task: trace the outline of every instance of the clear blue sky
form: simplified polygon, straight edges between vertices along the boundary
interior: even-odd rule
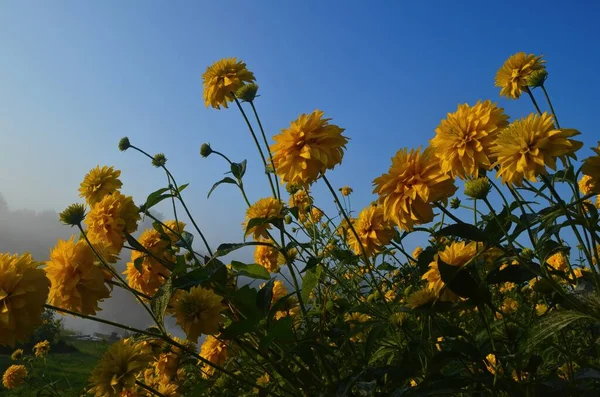
[[[351,137],[343,165],[329,175],[337,187],[348,184],[354,188],[355,209],[371,202],[371,180],[387,170],[391,157],[399,148],[426,145],[439,121],[459,104],[488,98],[499,102],[514,119],[533,110],[527,99],[512,101],[499,98],[499,90],[493,86],[495,72],[507,57],[520,50],[545,55],[550,76],[547,84],[563,127],[579,128],[588,147],[600,139],[597,124],[600,52],[598,47],[600,7],[596,2],[490,2],[313,1],[233,1],[225,2],[175,1],[77,1],[39,2],[1,1],[0,8],[0,191],[12,208],[60,210],[77,199],[77,188],[84,174],[97,164],[114,165],[123,171],[124,191],[141,203],[150,192],[164,185],[164,176],[136,153],[117,151],[117,141],[123,136],[152,153],[165,152],[179,181],[192,183],[186,194],[201,224],[208,226],[211,243],[240,239],[244,205],[232,186],[223,186],[207,201],[206,192],[227,168],[217,158],[201,159],[198,152],[204,141],[238,161],[248,157],[250,196],[254,200],[269,194],[257,157],[237,109],[216,111],[203,106],[201,75],[209,64],[220,58],[235,56],[245,61],[257,77],[262,97],[256,102],[268,133],[276,133],[300,114],[320,108]]]

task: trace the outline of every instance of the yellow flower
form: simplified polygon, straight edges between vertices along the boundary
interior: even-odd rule
[[[255,249],[254,256],[254,261],[263,267],[268,271],[274,273],[278,272],[280,267],[279,262],[279,258],[280,254],[278,250],[271,246],[261,245],[257,245]]]
[[[545,60],[541,60],[542,56],[537,56],[520,52],[510,56],[498,71],[495,78],[495,86],[501,87],[500,95],[508,98],[515,99],[519,98],[523,91],[527,86],[527,79],[532,72],[536,70],[544,69]]]
[[[79,188],[80,196],[84,198],[89,205],[92,206],[103,199],[106,195],[110,195],[122,187],[122,183],[118,178],[122,172],[114,169],[114,167],[103,166],[103,167],[98,166],[87,173]]]
[[[395,234],[394,226],[392,222],[384,219],[384,209],[380,206],[370,206],[363,209],[359,214],[357,219],[352,223],[359,239],[357,239],[355,235],[351,230],[347,235],[348,244],[356,255],[362,255],[361,244],[364,249],[367,256],[371,256],[380,252],[393,238]]]
[[[390,320],[391,323],[397,326],[401,326],[403,324],[408,320],[408,313],[404,312],[398,312],[391,315]]]
[[[85,220],[87,227],[87,236],[92,244],[102,244],[119,253],[125,240],[125,232],[132,233],[137,229],[137,222],[141,219],[138,210],[130,196],[125,196],[117,191],[112,194],[105,196],[102,200],[94,205]]]
[[[269,220],[273,218],[283,218],[282,212],[283,208],[283,203],[280,201],[272,197],[267,197],[259,200],[247,209],[244,223],[242,224],[245,231],[245,237],[250,234],[252,234],[254,239],[258,240],[261,238],[269,238],[268,232],[271,228],[271,224],[267,222]],[[257,219],[258,218],[262,218],[266,221],[261,224],[256,225],[248,229],[248,222],[253,219]]]
[[[28,374],[27,368],[23,365],[12,365],[6,369],[3,375],[2,382],[4,387],[8,389],[13,389],[21,386],[24,382]]]
[[[473,107],[466,104],[459,105],[457,111],[448,115],[435,130],[436,136],[430,141],[435,153],[439,159],[442,172],[465,179],[469,177],[478,177],[480,168],[489,170],[494,162],[490,152],[491,147],[499,131],[508,126],[508,116],[504,114],[503,109],[499,108],[489,100],[484,102],[479,101]]]
[[[568,270],[568,266],[566,260],[564,256],[561,252],[557,252],[551,256],[546,260],[547,264],[551,266],[554,270],[566,272]]]
[[[15,361],[20,360],[23,356],[23,350],[21,349],[16,349],[11,355],[11,360]]]
[[[187,337],[190,341],[195,342],[203,334],[216,334],[222,317],[221,313],[226,307],[222,303],[223,298],[215,293],[211,290],[197,286],[192,288],[188,291],[182,290],[177,290],[170,302],[170,306],[169,310],[176,319],[178,325],[182,327]]]
[[[267,387],[269,385],[270,381],[270,377],[268,373],[266,373],[264,374],[256,380],[256,384],[259,386],[263,387]],[[258,395],[259,391],[259,389],[258,388],[254,388],[254,393]]]
[[[167,397],[179,397],[183,395],[180,391],[179,389],[179,385],[175,383],[170,383],[162,382],[158,384],[157,390],[162,396]]]
[[[516,284],[512,282],[504,282],[500,287],[500,293],[504,293],[503,294],[511,291],[515,289],[516,288]]]
[[[298,210],[299,220],[304,223],[307,219],[308,210],[313,203],[313,199],[312,199],[307,191],[303,189],[300,189],[290,196],[289,203],[289,207],[292,208],[296,207]]]
[[[228,356],[228,350],[227,345],[215,337],[209,335],[203,343],[200,350],[200,356],[212,363],[219,366],[222,366]],[[205,363],[202,369],[204,378],[211,375],[215,372],[215,368],[206,363]]]
[[[322,218],[324,214],[323,211],[318,208],[314,207],[313,207],[311,211],[312,219],[311,218],[312,223],[316,224],[321,221]]]
[[[245,63],[241,61],[237,61],[237,58],[224,58],[216,62],[207,68],[203,76],[203,96],[206,107],[210,106],[216,109],[220,109],[220,105],[228,109],[228,102],[233,101],[235,92],[246,83],[250,83],[255,81],[254,74],[248,70]]]
[[[579,180],[578,184],[580,192],[584,195],[587,195],[594,192],[595,186],[595,184],[591,176],[587,175],[583,175],[581,179]]]
[[[518,309],[519,306],[517,301],[516,300],[509,297],[506,297],[504,301],[500,308],[503,313],[506,314],[511,314],[515,313]]]
[[[41,318],[49,291],[49,283],[43,270],[39,268],[42,264],[34,261],[30,254],[16,255],[0,254],[0,345],[8,345],[13,347],[17,341],[26,341],[33,332],[42,322]]]
[[[410,387],[416,387],[418,385],[416,381],[414,380],[416,379],[411,379],[410,382]]]
[[[536,313],[538,316],[542,316],[544,314],[548,311],[548,309],[547,305],[543,304],[536,304],[535,307]]]
[[[355,328],[359,324],[367,322],[370,320],[370,316],[363,313],[354,312],[352,313],[345,313],[344,318],[345,322],[349,324],[351,330]],[[354,334],[350,337],[350,341],[355,342],[364,342],[366,339],[367,333],[364,327],[362,330]]]
[[[495,144],[492,149],[492,153],[498,158],[494,166],[499,165],[498,177],[502,178],[503,183],[521,186],[523,179],[535,182],[538,175],[546,173],[546,166],[556,170],[556,158],[560,158],[563,164],[566,160],[566,156],[576,158],[575,153],[582,146],[581,142],[569,138],[580,134],[575,129],[555,129],[552,116],[547,113],[541,115],[533,114],[514,122],[498,134]]]
[[[434,303],[436,297],[435,292],[428,288],[424,288],[411,293],[407,298],[407,306],[412,309],[415,309],[427,305]]]
[[[86,242],[82,240],[76,242],[72,236],[69,240],[60,240],[50,253],[50,259],[46,264],[46,274],[51,284],[48,302],[52,305],[86,315],[95,315],[100,309],[97,304],[110,296],[110,290],[104,281],[111,276],[97,262],[97,258]]]
[[[97,397],[119,397],[123,393],[136,388],[135,380],[138,375],[146,366],[151,357],[136,345],[120,341],[110,347],[103,356],[94,369],[90,377],[90,382],[91,386],[89,392]]]
[[[185,224],[182,222],[168,221],[164,224],[170,229],[164,229],[164,234],[170,238],[165,240],[159,231],[152,229],[147,229],[139,236],[139,243],[148,251],[153,255],[149,255],[140,251],[132,251],[131,261],[127,263],[126,269],[123,273],[126,277],[129,286],[147,295],[153,296],[159,288],[170,275],[170,270],[163,265],[157,258],[161,258],[167,262],[174,262],[175,258],[170,249],[177,250],[174,245],[179,239],[171,230],[175,231],[179,234],[184,231]],[[141,272],[136,268],[135,263],[139,258],[143,258],[141,264]]]
[[[596,154],[584,160],[581,170],[583,174],[589,177],[587,184],[589,184],[591,192],[600,194],[600,142],[598,142],[598,148],[591,148]]]
[[[410,260],[410,265],[412,266],[416,266],[417,262],[416,262],[418,259],[421,253],[424,251],[422,247],[418,246],[413,250],[413,251],[411,255],[415,260],[415,261]]]
[[[442,280],[438,265],[438,259],[449,265],[459,267],[463,266],[477,254],[477,243],[473,242],[468,243],[464,242],[454,242],[436,255],[433,261],[429,264],[429,270],[421,277],[428,282],[427,288],[433,292],[442,301],[456,301],[460,298],[446,286]]]
[[[279,280],[275,280],[273,284],[271,306],[273,305],[278,301],[289,294],[289,293],[283,282]],[[266,284],[266,282],[260,286],[261,290]]]
[[[379,194],[379,201],[383,206],[385,217],[396,223],[401,229],[410,230],[416,225],[430,222],[434,216],[432,203],[450,197],[457,189],[452,179],[446,174],[442,172],[438,161],[430,147],[423,152],[419,149],[409,151],[405,149],[399,150],[392,159],[392,164],[388,172],[374,180],[375,188],[373,192]]]
[[[313,182],[328,169],[332,169],[342,161],[344,149],[349,140],[342,135],[343,129],[333,124],[329,124],[329,119],[323,118],[324,112],[316,110],[310,114],[303,114],[296,120],[291,123],[289,128],[284,130],[273,138],[275,142],[270,148],[273,153],[273,161],[278,175],[283,183],[291,183],[305,186]]]
[[[45,340],[40,342],[39,342],[34,346],[33,351],[36,357],[41,358],[45,357],[49,352],[50,350],[50,345],[49,341]]]
[[[499,374],[503,374],[503,369],[497,361],[495,354],[492,353],[487,355],[484,361],[484,363],[489,372],[494,375],[498,372]]]
[[[353,189],[347,185],[339,189],[342,195],[343,196],[347,197],[348,196],[353,192]]]

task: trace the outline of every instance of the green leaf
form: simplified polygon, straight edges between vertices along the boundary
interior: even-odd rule
[[[128,233],[125,233],[125,236],[128,243],[133,249],[142,252],[147,253],[147,249],[140,244],[133,236]]]
[[[487,284],[498,284],[506,282],[521,283],[528,281],[535,277],[534,269],[539,269],[539,265],[531,262],[528,266],[520,265],[511,265],[501,270],[499,267],[490,272],[486,278]]]
[[[209,279],[210,275],[208,271],[204,268],[198,268],[200,269],[195,269],[181,276],[176,278],[173,283],[174,288],[179,289],[183,289],[188,290],[193,287],[201,284],[205,282]]]
[[[531,328],[524,341],[520,344],[525,352],[533,351],[536,346],[560,332],[561,330],[577,321],[585,319],[593,320],[592,317],[582,313],[573,311],[566,311],[552,311],[540,318],[538,322]]]
[[[386,325],[382,324],[375,326],[371,329],[364,345],[364,352],[365,358],[368,362],[370,358],[374,348],[377,341],[381,339],[381,337],[385,331]]]
[[[301,293],[302,298],[306,301],[314,288],[317,284],[319,280],[321,273],[321,267],[316,267],[316,268],[308,270],[304,275],[302,282]]]
[[[429,265],[433,260],[434,256],[436,253],[435,249],[433,247],[429,246],[418,256],[417,261],[417,265],[420,274],[424,274],[428,269]]]
[[[231,166],[231,173],[237,178],[241,180],[245,174],[246,170],[247,160],[245,160],[240,163],[232,163]]]
[[[173,293],[173,285],[172,278],[168,278],[161,287],[157,290],[150,303],[151,308],[157,319],[161,327],[165,326],[164,325],[164,316],[170,300]]]
[[[239,249],[248,246],[264,245],[276,248],[273,244],[261,242],[246,242],[242,243],[226,243],[219,245],[213,257],[220,257],[226,255]]]
[[[245,234],[248,234],[251,229],[257,226],[261,226],[265,224],[272,224],[276,226],[281,223],[281,218],[277,217],[272,217],[270,218],[253,218],[248,221],[246,227]]]
[[[273,289],[274,279],[272,279],[267,282],[265,286],[261,288],[258,292],[256,300],[256,304],[258,308],[262,313],[264,317],[269,311],[269,310],[273,296]]]
[[[392,271],[397,269],[397,268],[390,264],[386,262],[384,262],[376,268],[378,269],[376,270],[387,271]]]
[[[473,241],[484,242],[489,240],[489,236],[484,231],[480,229],[475,226],[465,223],[457,223],[445,227],[434,234],[438,237],[449,236],[458,237],[466,239]]]
[[[180,185],[177,190],[178,190],[179,194],[180,193],[186,188],[189,186],[189,183],[185,183],[187,184]]]
[[[264,350],[268,348],[273,342],[277,341],[286,342],[290,342],[294,341],[293,327],[293,319],[291,316],[287,316],[275,321],[269,330],[266,336],[262,338],[259,344],[259,350]]]
[[[194,239],[194,235],[186,231],[182,231],[181,234],[182,239],[177,241],[176,240],[175,246],[184,248],[189,249],[188,247],[192,247],[192,244]]]
[[[241,262],[235,261],[231,261],[231,265],[232,269],[236,271],[238,275],[244,276],[256,279],[261,279],[268,280],[271,278],[269,272],[263,267],[257,264],[245,264]]]
[[[453,266],[445,263],[438,257],[438,267],[440,274],[442,280],[450,290],[461,297],[470,298],[475,302],[480,302],[484,300],[489,302],[489,291],[480,288],[478,284],[472,276],[466,267]]]
[[[221,180],[215,183],[212,187],[208,193],[207,198],[209,198],[213,191],[221,184],[225,183],[234,184],[237,186],[238,186],[236,181],[233,179],[229,177],[226,177]]]
[[[257,293],[256,289],[250,288],[249,285],[245,285],[233,293],[231,300],[242,315],[247,318],[260,318],[260,313],[256,305],[257,297],[258,293]]]
[[[296,220],[300,219],[299,218],[299,208],[297,207],[291,207],[290,209],[289,207],[289,212],[293,215]]]
[[[220,337],[226,340],[234,339],[237,337],[253,331],[257,328],[258,323],[259,321],[257,316],[253,318],[248,318],[237,321],[232,323],[221,332]]]
[[[306,265],[303,270],[300,271],[300,273],[303,273],[313,268],[319,264],[322,260],[323,259],[319,257],[315,257],[311,256],[308,260]]]
[[[147,212],[150,208],[167,198],[172,197],[172,194],[162,194],[171,189],[167,188],[161,188],[152,193],[148,195],[146,202],[140,207],[140,212]]]
[[[134,266],[137,271],[141,274],[143,273],[143,269],[142,265],[144,261],[145,257],[146,256],[142,256],[137,258],[134,260]]]

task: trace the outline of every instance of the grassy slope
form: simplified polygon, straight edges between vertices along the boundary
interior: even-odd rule
[[[80,351],[73,353],[50,354],[46,359],[45,365],[42,360],[37,360],[35,365],[37,369],[38,384],[46,384],[56,380],[56,387],[60,392],[62,396],[79,396],[81,391],[86,385],[89,375],[98,360],[110,344],[104,342],[82,341],[74,341],[70,342]],[[37,390],[34,388],[26,386],[13,390],[9,391],[0,386],[0,396],[15,397],[36,396]],[[0,370],[2,374],[7,367],[15,363],[6,355],[0,355]],[[22,364],[21,361],[15,364]],[[43,380],[40,378],[43,374]]]

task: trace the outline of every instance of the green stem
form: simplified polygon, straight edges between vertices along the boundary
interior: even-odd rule
[[[157,396],[162,397],[166,397],[166,396],[150,386],[149,386],[138,380],[135,381],[136,385],[137,385],[150,392]]]
[[[277,182],[276,171],[274,163],[272,154],[260,119],[253,101],[251,101],[250,104],[252,108],[261,132],[263,139],[265,145],[268,153],[273,172],[275,176],[275,184],[277,191],[277,198],[281,200],[281,195],[279,185]]]
[[[525,87],[524,89],[528,94],[534,106],[539,114],[541,115],[542,113],[529,87]]]
[[[544,85],[542,83],[541,87],[544,94],[547,102],[553,115],[554,119],[556,123],[557,128],[560,129],[560,125],[555,111],[553,106],[546,89]]]
[[[451,213],[438,202],[436,202],[433,204],[445,214],[457,223],[462,224],[466,223],[464,222],[455,216]]]

